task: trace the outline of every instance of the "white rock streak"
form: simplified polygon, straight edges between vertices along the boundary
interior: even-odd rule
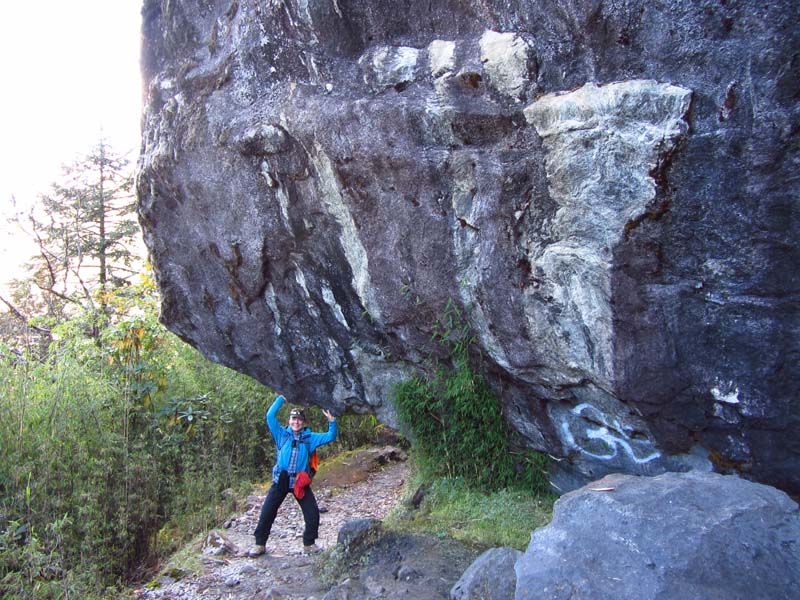
[[[350,327],[345,318],[340,305],[338,304],[332,291],[329,287],[322,285],[322,292],[323,298],[326,303],[331,309],[337,321],[349,330]]]
[[[480,59],[493,86],[501,92],[519,101],[524,94],[529,81],[529,73],[528,62],[532,50],[528,43],[517,34],[512,32],[500,33],[489,30],[480,38]]]
[[[414,81],[420,51],[416,48],[401,46],[381,46],[371,50],[358,61],[366,71],[365,76],[365,83],[372,82],[379,86],[390,86]]]
[[[433,77],[438,77],[455,69],[455,61],[454,57],[455,49],[455,42],[451,41],[435,40],[429,44],[428,49],[430,64],[430,72]]]
[[[315,143],[314,150],[310,154],[311,161],[317,174],[317,180],[321,199],[326,210],[338,223],[341,231],[340,238],[341,245],[352,271],[354,288],[360,299],[362,304],[374,318],[379,319],[381,314],[378,302],[374,299],[373,289],[370,278],[367,253],[358,234],[356,226],[343,198],[330,160],[319,145]]]
[[[716,386],[710,390],[714,398],[719,402],[723,402],[729,404],[740,404],[739,395],[739,388],[737,387],[726,392],[722,390],[719,386]]]
[[[526,306],[533,339],[542,331],[551,331],[555,347],[553,368],[577,371],[611,390],[613,386],[613,316],[609,274],[615,246],[621,241],[628,223],[643,216],[655,198],[657,187],[650,174],[688,127],[683,118],[689,107],[692,92],[682,88],[647,80],[636,80],[600,86],[590,82],[574,92],[547,95],[526,107],[523,113],[542,138],[547,151],[546,166],[550,195],[559,207],[551,226],[553,242],[544,247],[532,248],[529,259],[536,270],[542,273],[548,289],[540,291],[553,300],[547,305],[533,299]]]

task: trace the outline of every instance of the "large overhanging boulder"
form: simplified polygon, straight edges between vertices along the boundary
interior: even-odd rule
[[[506,417],[528,445],[563,459],[556,483],[567,489],[611,471],[650,474],[693,467],[732,471],[799,492],[797,197],[800,20],[795,1],[700,4],[688,2],[365,1],[147,0],[144,7],[143,67],[147,89],[138,189],[141,220],[163,299],[162,320],[213,360],[244,372],[295,400],[344,411],[371,412],[395,424],[390,387],[443,353],[433,334],[454,306],[475,334],[474,352],[502,400]]]

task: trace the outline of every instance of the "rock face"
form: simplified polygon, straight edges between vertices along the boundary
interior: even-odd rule
[[[142,66],[147,87],[138,188],[140,217],[163,299],[162,321],[212,359],[251,375],[297,402],[375,414],[394,425],[390,387],[445,353],[432,334],[451,324],[469,323],[476,340],[473,349],[503,402],[505,414],[528,446],[565,458],[554,481],[566,490],[613,471],[653,474],[692,467],[730,471],[800,493],[798,270],[797,178],[800,99],[800,18],[797,2],[655,2],[465,1],[399,2],[208,0],[145,1]]]
[[[797,504],[776,489],[731,476],[694,472],[690,473],[667,473],[653,478],[612,475],[564,496],[555,505],[553,523],[534,532],[525,554],[514,564],[517,578],[515,600],[596,599],[631,599],[652,598],[713,599],[742,598],[771,600],[796,598],[800,583],[800,514]]]

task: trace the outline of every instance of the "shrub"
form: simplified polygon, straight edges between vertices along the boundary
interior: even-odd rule
[[[258,477],[266,463],[264,411],[273,394],[255,381],[206,360],[158,324],[154,310],[120,311],[128,315],[106,325],[98,337],[86,338],[80,320],[59,324],[47,355],[41,361],[0,349],[0,581],[0,596],[19,598],[99,598],[109,586],[124,585],[177,543],[217,521],[222,491]],[[159,533],[165,528],[174,533],[166,540]]]
[[[468,358],[472,338],[468,327],[461,322],[461,315],[452,303],[448,303],[444,317],[437,322],[434,336],[451,350],[450,355],[452,366],[440,366],[430,378],[420,376],[412,378],[395,387],[394,398],[399,417],[412,434],[417,459],[424,473],[430,476],[462,477],[468,484],[484,489],[496,489],[510,486],[525,487],[536,492],[546,492],[548,488],[546,473],[546,456],[531,452],[514,454],[511,443],[512,431],[503,418],[501,405],[484,378],[470,366]]]

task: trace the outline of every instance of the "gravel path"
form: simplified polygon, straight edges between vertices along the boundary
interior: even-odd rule
[[[251,599],[292,600],[297,599],[320,600],[330,591],[315,578],[313,566],[321,557],[302,555],[303,516],[299,506],[291,495],[286,498],[278,514],[267,544],[267,554],[256,559],[246,558],[246,552],[254,544],[253,537],[264,495],[254,495],[247,498],[247,510],[210,533],[202,552],[203,574],[175,580],[168,576],[161,576],[158,587],[148,587],[137,590],[133,596],[138,600],[164,599],[177,600],[238,600]],[[383,519],[400,498],[402,489],[408,474],[406,462],[392,462],[380,466],[381,460],[358,461],[353,470],[363,469],[363,480],[352,483],[353,469],[348,473],[347,482],[326,480],[323,466],[319,488],[316,480],[313,486],[321,511],[320,537],[316,543],[325,549],[334,547],[340,527],[347,521],[363,518]]]

